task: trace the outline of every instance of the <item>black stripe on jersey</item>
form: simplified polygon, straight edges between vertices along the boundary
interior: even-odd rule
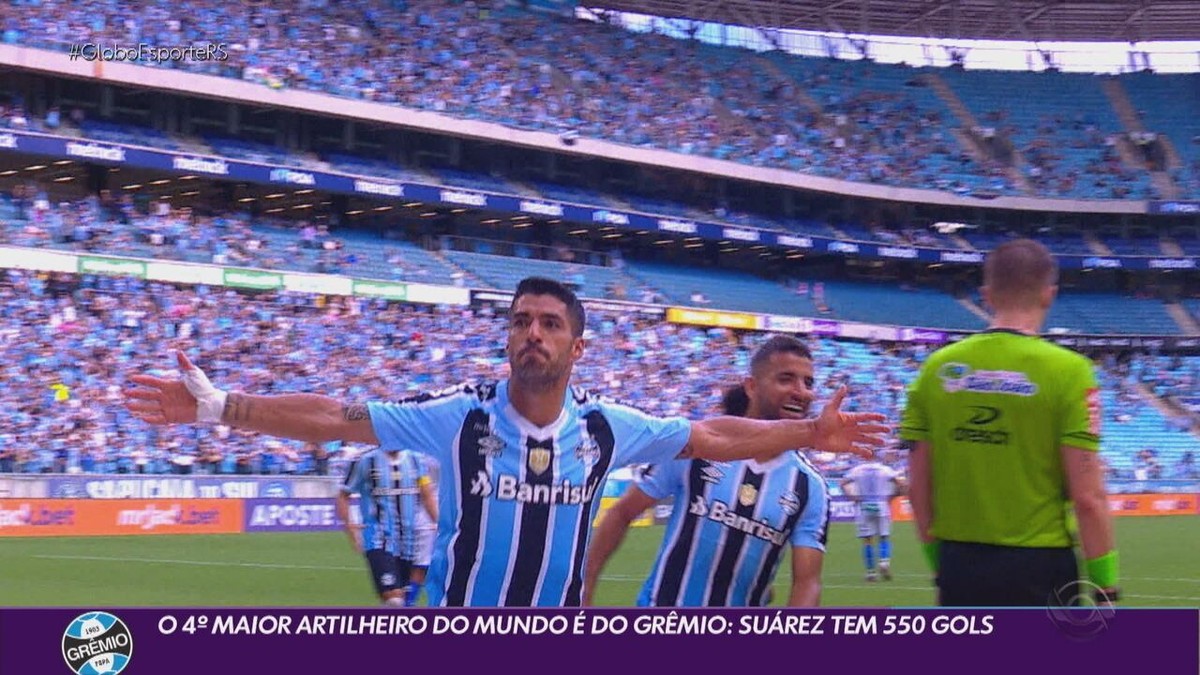
[[[676,606],[694,540],[702,523],[702,518],[691,511],[691,504],[696,500],[707,500],[707,482],[703,481],[705,476],[703,469],[709,466],[709,462],[702,460],[693,460],[690,465],[686,498],[682,503],[676,502],[673,508],[685,510],[684,519],[680,527],[680,533],[665,560],[661,571],[659,584],[654,596],[653,606]]]
[[[720,607],[727,605],[734,570],[747,536],[745,532],[732,528],[727,528],[725,541],[717,557],[718,561],[713,578],[707,605]],[[744,466],[734,497],[737,501],[734,510],[735,514],[752,520],[764,480],[764,475],[750,470],[749,466]],[[741,493],[743,486],[751,486],[755,491],[756,498],[747,506],[741,502]]]
[[[386,517],[387,511],[386,497],[382,496],[377,488],[379,484],[380,474],[378,467],[379,451],[372,451],[360,458],[361,469],[365,479],[364,493],[360,495],[360,499],[367,501],[370,505],[370,518],[375,524],[374,534],[375,538],[370,542],[364,541],[364,548],[371,549],[386,549],[388,538],[390,533]]]
[[[521,524],[516,542],[517,552],[513,565],[507,593],[504,602],[504,606],[532,606],[534,592],[540,577],[547,537],[551,504],[524,503],[521,507]],[[530,487],[539,485],[552,486],[554,481],[553,460],[539,475],[529,467],[529,453],[536,449],[549,450],[552,458],[555,451],[553,438],[542,441],[526,438],[525,481]]]
[[[472,484],[480,478],[490,485],[490,477],[486,476],[486,457],[480,451],[479,441],[490,432],[490,417],[484,410],[474,409],[467,414],[460,430],[458,453],[459,458],[458,489],[461,506],[457,526],[457,535],[454,545],[450,568],[447,572],[448,583],[445,601],[447,606],[464,606],[470,575],[477,563],[482,542],[481,525],[483,502],[487,495],[472,494]]]
[[[601,411],[595,410],[585,415],[586,432],[595,440],[600,451],[599,458],[593,466],[584,483],[584,490],[595,484],[592,494],[592,500],[580,505],[579,521],[576,525],[574,558],[572,562],[571,581],[564,599],[564,606],[578,606],[582,605],[583,575],[592,525],[592,502],[602,494],[602,485],[612,464],[615,446],[615,436],[611,426]]]
[[[361,456],[351,461],[344,477],[342,486],[345,488],[351,488],[353,479],[355,474],[355,470],[359,463]]]
[[[415,557],[415,552],[413,544],[413,533],[405,529],[406,513],[402,491],[404,470],[400,456],[388,456],[388,462],[392,477],[392,485],[397,517],[396,528],[396,537],[398,541],[397,555],[412,561]]]
[[[763,605],[764,596],[772,580],[784,547],[771,547],[764,560],[758,577],[752,590],[748,604],[752,606],[759,606]],[[806,509],[810,498],[809,489],[809,476],[805,471],[797,469],[794,487],[794,491],[797,496],[798,508],[786,521],[784,531],[790,534],[794,529]]]

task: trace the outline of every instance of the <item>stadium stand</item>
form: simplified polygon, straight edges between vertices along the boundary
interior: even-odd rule
[[[61,50],[77,40],[134,43],[150,35],[161,46],[182,46],[213,39],[229,44],[229,61],[187,60],[153,64],[257,82],[276,88],[304,89],[548,131],[573,130],[592,137],[860,181],[974,193],[1016,194],[1002,167],[982,166],[946,131],[954,122],[945,104],[921,82],[917,68],[814,59],[775,53],[762,57],[746,50],[682,41],[656,34],[638,34],[585,21],[569,21],[499,3],[446,4],[436,0],[308,2],[294,15],[272,6],[254,5],[249,21],[234,16],[232,9],[206,0],[152,0],[138,17],[128,18],[116,2],[95,3],[88,8],[25,2],[12,7],[3,35],[5,42]],[[1029,177],[1040,195],[1109,199],[1143,199],[1154,195],[1147,171],[1123,165],[1108,137],[1123,130],[1096,77],[1059,73],[946,72],[942,74],[967,106],[1010,138],[1032,168]],[[1197,181],[1194,120],[1168,111],[1190,108],[1163,104],[1163,93],[1183,91],[1194,79],[1177,82],[1132,77],[1127,84],[1155,130],[1172,138],[1181,158],[1175,180],[1193,192]],[[271,157],[270,152],[234,139],[213,138],[212,146],[245,157]]]
[[[1193,112],[1200,109],[1200,74],[1168,74],[1132,73],[1120,76],[1119,80],[1147,131],[1168,137],[1177,159],[1167,162],[1172,178],[1184,197],[1200,198],[1200,137],[1200,121]]]
[[[185,348],[221,384],[257,392],[316,391],[353,398],[394,397],[402,391],[497,376],[504,359],[498,341],[504,319],[487,308],[464,309],[409,306],[380,300],[338,299],[287,293],[246,293],[211,287],[182,287],[130,278],[62,274],[49,277],[9,269],[0,274],[0,355],[9,385],[0,394],[0,407],[12,422],[0,435],[0,472],[221,473],[301,474],[316,470],[314,447],[290,442],[262,444],[256,437],[220,427],[159,429],[136,422],[121,406],[121,387],[130,373],[157,364],[159,373],[171,371],[170,349]],[[618,396],[658,414],[700,415],[715,410],[724,387],[738,381],[763,334],[686,327],[609,311],[591,312],[588,355],[577,369],[579,381],[598,393]],[[1136,384],[1142,383],[1165,398],[1193,388],[1200,369],[1197,358],[1176,361],[1144,355],[1125,365],[1109,357],[1100,360],[1106,414],[1103,452],[1114,476],[1136,480],[1194,476],[1184,459],[1197,445],[1184,417],[1164,415]],[[882,410],[895,422],[904,405],[905,389],[931,347],[812,338],[821,397],[845,382],[854,388],[850,409]],[[832,477],[845,468],[846,458],[818,458]],[[320,368],[335,359],[339,368]],[[336,457],[340,447],[325,448]]]
[[[101,208],[97,199],[55,203],[46,196],[44,209],[38,208],[39,199],[15,201],[11,196],[0,199],[0,243],[132,256],[323,273],[506,290],[533,270],[556,278],[575,279],[586,297],[647,301],[660,297],[672,303],[730,310],[829,318],[884,324],[973,331],[984,326],[981,318],[947,293],[915,285],[839,281],[831,278],[809,279],[825,291],[819,302],[812,293],[783,278],[767,278],[746,271],[630,260],[625,269],[603,265],[604,259],[594,252],[575,263],[535,259],[529,246],[469,239],[470,250],[428,250],[391,232],[386,239],[380,232],[351,228],[329,230],[326,226],[259,217],[232,210],[202,216],[183,209],[144,213],[128,203]],[[1049,315],[1047,328],[1085,334],[1181,334],[1181,328],[1157,299],[1065,290]],[[1061,237],[1047,241],[1055,250],[1076,252],[1085,245],[1081,238]],[[989,248],[1001,239],[973,233],[967,237],[977,246]],[[844,228],[852,236],[885,238],[883,232]]]

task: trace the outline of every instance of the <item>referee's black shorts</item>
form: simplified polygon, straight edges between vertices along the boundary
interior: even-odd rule
[[[1037,548],[1000,546],[987,544],[943,541],[940,546],[940,560],[937,581],[940,605],[951,607],[1042,607],[1067,605],[1077,593],[1074,584],[1079,580],[1078,564],[1073,548]]]

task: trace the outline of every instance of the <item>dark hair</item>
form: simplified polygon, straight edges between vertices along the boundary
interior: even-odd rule
[[[760,372],[774,354],[785,353],[790,353],[812,361],[812,354],[809,348],[801,341],[791,336],[783,335],[776,335],[767,340],[753,355],[750,366],[752,375]]]
[[[746,416],[749,405],[749,397],[743,385],[739,384],[726,390],[722,398],[721,407],[725,415],[741,417]]]
[[[993,303],[1015,302],[1023,304],[1034,298],[1045,288],[1056,284],[1058,275],[1058,264],[1045,245],[1030,239],[1017,239],[1005,242],[990,252],[985,261],[983,274],[984,284],[989,288]]]
[[[582,337],[586,320],[586,312],[580,300],[571,290],[561,283],[551,279],[539,277],[524,278],[518,285],[509,310],[514,308],[519,298],[525,295],[547,295],[555,297],[566,305],[568,318],[574,337]]]

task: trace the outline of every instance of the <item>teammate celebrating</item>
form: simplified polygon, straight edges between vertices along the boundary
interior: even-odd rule
[[[760,606],[770,603],[770,589],[786,544],[792,549],[792,581],[789,606],[818,606],[820,597],[820,580],[829,516],[829,502],[824,478],[799,452],[786,452],[770,459],[715,462],[699,459],[665,462],[642,471],[635,485],[609,509],[597,527],[587,567],[588,593],[594,592],[601,571],[634,520],[663,497],[674,496],[674,509],[655,563],[638,599],[639,606]],[[805,419],[813,397],[814,368],[810,350],[795,338],[778,336],[767,341],[751,359],[751,376],[724,397],[725,413],[763,420]]]
[[[448,606],[570,606],[582,603],[585,563],[592,522],[600,505],[596,498],[609,472],[620,466],[695,457],[721,461],[774,456],[794,446],[869,456],[887,431],[882,414],[839,412],[846,393],[841,388],[815,420],[760,421],[726,416],[693,422],[681,417],[655,418],[630,407],[600,400],[569,384],[573,366],[583,355],[585,315],[582,303],[562,283],[533,277],[519,283],[510,311],[507,350],[512,377],[494,384],[465,385],[399,401],[350,404],[315,394],[256,395],[220,391],[180,352],[181,380],[134,375],[127,408],[149,423],[221,423],[266,434],[316,442],[340,440],[412,449],[432,455],[446,471],[439,492],[439,533],[428,581],[429,604]]]
[[[429,509],[436,514],[436,506],[428,478],[412,453],[375,449],[358,458],[350,465],[336,504],[338,515],[345,523],[355,549],[364,554],[377,592],[384,605],[409,606],[416,600],[407,597],[412,569],[419,561],[419,515]],[[359,494],[359,523],[353,523],[349,517],[350,495]]]
[[[856,521],[857,533],[863,545],[863,558],[866,571],[866,580],[873,583],[880,575],[885,580],[891,580],[890,560],[891,498],[904,489],[899,474],[884,464],[877,462],[869,462],[856,465],[845,475],[840,483],[842,490],[852,498],[856,505]],[[874,544],[877,537],[879,541],[879,556],[878,573],[875,565]]]

